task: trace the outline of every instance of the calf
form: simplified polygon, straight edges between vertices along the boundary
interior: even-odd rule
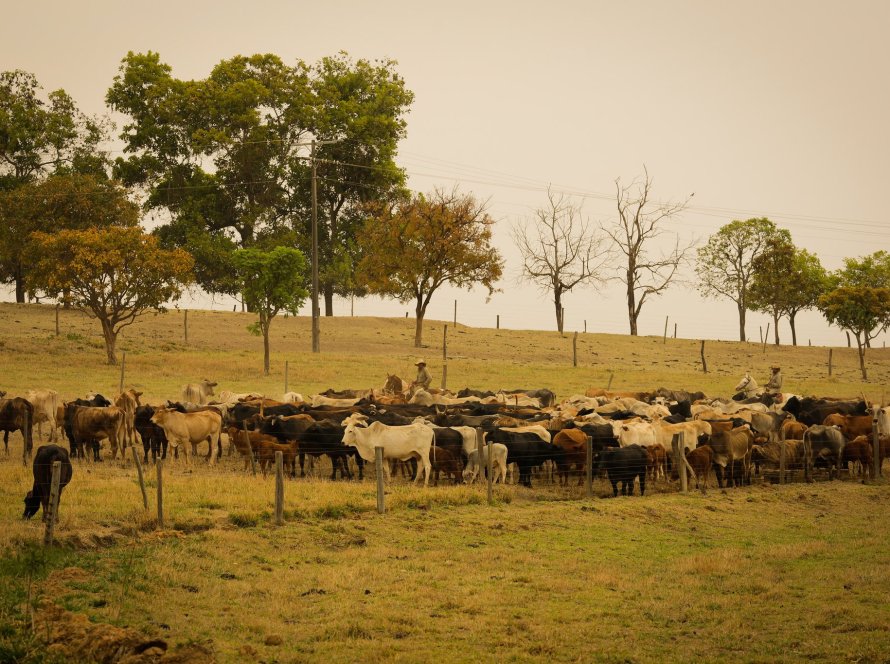
[[[568,485],[568,477],[570,469],[574,466],[578,475],[578,484],[583,483],[583,475],[587,462],[587,435],[579,429],[561,429],[553,437],[553,444],[556,449],[554,459],[556,463],[557,474],[561,484]]]
[[[197,444],[206,440],[209,444],[209,448],[207,458],[212,465],[215,461],[217,452],[221,447],[220,439],[222,418],[218,411],[203,411],[188,413],[182,413],[174,410],[163,408],[157,408],[150,421],[160,426],[164,431],[170,445],[177,449],[182,444],[187,464],[189,459],[188,447],[191,446],[193,454],[197,454]]]
[[[646,447],[647,457],[647,470],[650,480],[654,481],[659,478],[664,478],[667,459],[667,454],[665,449],[659,445]]]
[[[883,460],[890,457],[890,435],[884,434],[883,433],[879,435],[879,460],[878,465],[879,473],[882,473]],[[859,436],[851,442],[863,442],[873,446],[873,440],[872,436]]]
[[[498,443],[491,444],[492,464],[493,475],[492,482],[495,483],[500,479],[501,483],[506,483],[507,475],[508,451],[505,445]],[[468,454],[468,458],[467,465],[463,473],[464,480],[468,483],[473,483],[477,476],[484,475],[487,469],[488,463],[488,453],[489,445],[483,446],[482,461],[482,469],[480,470],[478,449],[471,450]]]
[[[716,432],[711,436],[710,445],[713,451],[713,461],[719,487],[723,488],[724,477],[728,467],[727,485],[740,486],[744,483],[750,483],[750,470],[751,448],[753,444],[753,432],[746,426],[737,428],[727,432]],[[737,476],[735,467],[737,462],[741,463],[742,469],[741,476]]]
[[[5,453],[9,454],[8,439],[10,431],[21,431],[24,443],[23,448],[23,460],[30,458],[33,445],[32,433],[34,420],[34,410],[31,403],[19,396],[9,399],[0,398],[0,430],[4,430],[4,439]]]
[[[154,415],[154,407],[146,405],[137,407],[134,413],[134,428],[141,438],[144,451],[144,457],[143,461],[147,463],[149,451],[151,451],[153,463],[157,461],[158,457],[165,460],[168,446],[168,441],[163,429],[150,420]]]
[[[713,449],[710,445],[706,444],[698,447],[692,450],[686,449],[685,451],[686,459],[693,472],[695,477],[696,487],[703,491],[707,489],[708,481],[711,467],[713,464]]]
[[[59,489],[59,501],[60,503],[63,488],[70,482],[73,472],[68,453],[64,448],[52,444],[38,447],[33,463],[33,472],[34,482],[32,490],[28,492],[24,500],[25,506],[22,518],[29,519],[35,515],[42,505],[43,511],[43,519],[46,520],[50,497],[53,467],[55,461],[61,461],[61,467]]]
[[[627,496],[633,495],[633,487],[635,478],[639,478],[641,496],[645,494],[646,472],[648,457],[645,449],[641,445],[632,444],[619,448],[607,448],[599,453],[599,468],[607,473],[613,489],[613,496],[617,497],[619,490],[617,485],[621,482],[621,494]]]
[[[445,473],[447,478],[449,475],[455,485],[461,482],[462,466],[459,455],[454,455],[449,449],[437,446],[433,446],[430,451],[430,461],[434,477],[434,485],[438,486],[439,477],[441,472]]]
[[[871,476],[873,468],[873,445],[868,436],[860,436],[845,444],[843,450],[843,464],[852,477],[856,469],[856,465],[859,464],[862,476]]]

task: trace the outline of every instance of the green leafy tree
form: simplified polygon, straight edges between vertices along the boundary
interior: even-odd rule
[[[859,258],[845,258],[843,268],[833,273],[831,280],[833,285],[844,287],[890,288],[890,254],[882,249],[872,254]],[[876,331],[864,336],[866,348],[871,346],[871,341],[880,331]]]
[[[27,185],[31,185],[53,174],[91,174],[99,178],[106,178],[107,155],[99,150],[99,144],[106,137],[107,123],[83,115],[68,94],[60,89],[43,96],[42,89],[34,75],[20,70],[0,72],[0,192],[7,194]],[[15,249],[8,245],[0,250],[0,283],[15,282],[16,302],[25,302],[25,275],[17,258]],[[19,222],[23,216],[16,207],[34,192],[26,190],[11,198],[4,196],[1,224],[8,226]]]
[[[258,316],[258,321],[248,328],[252,333],[263,336],[264,346],[264,373],[268,376],[270,369],[270,355],[269,332],[272,321],[277,314],[283,311],[296,315],[309,293],[304,286],[306,278],[306,260],[299,250],[282,246],[278,246],[266,251],[256,248],[242,249],[236,250],[232,255],[232,263],[246,301]]]
[[[359,243],[364,249],[364,257],[359,267],[359,278],[372,293],[396,298],[401,302],[415,301],[416,324],[415,347],[421,347],[423,322],[427,308],[435,291],[446,282],[468,290],[481,283],[491,295],[503,271],[503,259],[491,243],[493,221],[482,205],[471,196],[437,189],[428,196],[419,195],[379,207],[368,220],[359,236]]]
[[[6,191],[0,190],[0,251],[0,265],[5,273],[11,276],[23,291],[30,266],[23,258],[30,250],[32,232],[54,233],[61,230],[82,230],[93,227],[124,226],[137,226],[139,214],[138,206],[129,200],[127,192],[119,183],[96,176],[72,173],[51,175],[45,179],[32,181]]]
[[[748,302],[751,282],[755,273],[754,261],[768,246],[771,239],[791,241],[788,231],[778,228],[767,218],[753,218],[746,221],[734,221],[725,225],[709,238],[707,244],[697,250],[698,260],[695,268],[699,279],[699,291],[706,297],[725,297],[736,303],[738,311],[740,341],[746,341],[745,321],[746,313],[751,307]]]
[[[787,296],[785,312],[788,318],[792,334],[792,342],[796,347],[797,343],[795,318],[800,311],[817,308],[819,297],[826,292],[830,284],[829,275],[822,265],[818,257],[804,249],[797,249],[794,254],[793,259],[786,272],[787,286]]]
[[[869,341],[890,326],[890,288],[861,286],[839,286],[819,297],[818,305],[823,314],[829,322],[852,333],[857,343],[862,379],[868,380],[865,362],[865,349]]]
[[[405,118],[414,96],[396,70],[397,63],[392,60],[353,60],[344,52],[322,59],[311,69],[310,84],[314,100],[314,112],[310,127],[311,132],[320,142],[317,148],[317,185],[319,229],[319,280],[327,317],[333,315],[333,295],[363,294],[355,278],[356,267],[361,259],[361,250],[355,236],[365,222],[364,205],[370,201],[391,201],[405,193],[405,172],[394,163],[399,141],[405,137],[407,124]],[[303,194],[297,198],[298,209],[294,217],[302,221],[304,248],[308,253],[311,234],[310,189],[294,185],[293,190]],[[303,161],[296,174],[303,183],[308,181],[311,164]]]
[[[26,258],[34,267],[28,274],[28,287],[71,302],[73,306],[91,315],[100,322],[109,364],[116,364],[116,343],[119,332],[147,313],[164,311],[164,305],[179,298],[184,286],[193,280],[193,261],[188,253],[180,249],[163,250],[154,236],[146,234],[138,227],[112,227],[101,229],[65,230],[55,233],[34,233]]]
[[[773,320],[775,346],[780,344],[779,320],[786,315],[791,297],[790,286],[787,274],[794,259],[795,247],[788,238],[778,235],[768,239],[761,253],[754,258],[751,264],[752,274],[747,295],[747,306],[752,310],[761,311],[772,316]]]

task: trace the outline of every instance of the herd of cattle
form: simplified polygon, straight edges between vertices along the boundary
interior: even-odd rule
[[[183,387],[182,400],[158,406],[140,404],[142,393],[129,388],[112,401],[98,394],[64,403],[53,389],[31,390],[23,397],[6,398],[0,391],[0,423],[7,455],[9,432],[22,431],[24,460],[31,456],[34,426],[42,438],[42,425],[48,425],[50,443],[64,431],[72,458],[101,462],[101,441],[107,440],[112,460],[141,441],[144,461],[167,457],[168,446],[187,463],[205,441],[210,465],[223,454],[223,440],[249,464],[257,463],[264,473],[279,451],[293,477],[298,459],[301,476],[305,476],[305,457],[328,456],[332,465],[331,479],[353,477],[352,459],[362,480],[364,462],[375,460],[375,448],[382,448],[387,476],[400,461],[402,471],[427,485],[432,474],[470,483],[492,468],[494,481],[504,482],[515,463],[519,483],[530,487],[535,469],[554,471],[561,485],[577,474],[579,484],[585,474],[590,444],[595,471],[605,473],[615,493],[632,494],[636,479],[643,495],[647,479],[678,477],[672,446],[677,433],[683,454],[677,456],[699,487],[704,488],[713,469],[719,486],[749,484],[753,473],[776,470],[783,461],[788,472],[803,471],[806,478],[823,465],[831,478],[843,471],[868,473],[873,465],[873,422],[877,423],[881,464],[890,451],[890,408],[864,401],[784,395],[782,402],[768,396],[738,401],[706,398],[704,394],[660,389],[651,393],[613,393],[594,389],[558,402],[550,390],[518,390],[494,393],[464,390],[456,395],[422,390],[411,393],[395,388],[390,376],[384,390],[330,390],[306,399],[293,392],[276,401],[254,394],[213,393],[217,383],[207,380]]]

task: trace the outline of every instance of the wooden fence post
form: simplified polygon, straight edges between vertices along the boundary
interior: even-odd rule
[[[578,333],[576,330],[573,336],[573,366],[577,368],[577,345]]]
[[[704,338],[701,342],[701,347],[700,352],[703,370],[704,373],[708,373],[707,365],[704,351],[705,345],[705,341]]]
[[[125,370],[126,352],[123,350],[122,357],[120,374],[119,389],[119,394],[123,393],[123,389],[125,376]]]
[[[768,323],[766,328],[766,332],[764,337],[762,341],[762,350],[763,354],[765,354],[766,344],[767,346],[769,332],[771,323]]]
[[[275,501],[275,524],[279,526],[283,525],[284,521],[284,482],[283,459],[283,455],[282,451],[275,451],[276,480]]]
[[[832,359],[833,349],[829,347],[828,362],[828,376],[831,377],[832,375]]]
[[[163,496],[163,460],[158,458],[156,463],[157,475],[157,512],[158,528],[163,531],[164,528],[164,519]]]
[[[185,345],[188,345],[188,309],[184,309],[184,341]]]
[[[61,303],[57,303],[55,309],[55,336],[60,336],[59,316],[60,304]]]
[[[500,318],[499,313],[496,317],[496,329],[500,330],[499,329],[499,320]]]
[[[592,436],[586,436],[586,465],[585,470],[586,498],[593,498],[592,484],[593,468],[592,470],[593,456]]]
[[[680,481],[681,493],[688,493],[688,480],[685,457],[685,437],[682,432],[673,434],[672,441],[672,448],[674,455],[675,463]]]
[[[673,337],[675,340],[677,337],[677,324],[675,321]]]
[[[487,446],[488,457],[487,458],[487,497],[489,505],[493,505],[493,444],[488,441]]]
[[[666,316],[664,329],[663,340],[663,344],[666,344],[667,330],[668,330],[669,316]]]
[[[584,326],[584,332],[587,333],[587,327],[586,318],[583,322]]]
[[[759,327],[760,333],[760,342],[763,343],[763,330],[762,326]]]
[[[57,516],[59,500],[59,490],[61,470],[61,461],[54,461],[52,468],[51,483],[49,501],[47,507],[49,512],[44,514],[46,520],[44,538],[44,546],[52,546],[53,542],[55,524],[57,520]]]
[[[850,336],[849,331],[846,331],[847,345],[848,348],[852,347],[851,346],[851,340]]]
[[[872,479],[876,480],[880,474],[881,470],[880,445],[877,412],[874,413],[872,422],[873,430],[873,466]]]
[[[144,509],[148,510],[148,499],[144,479],[142,465],[137,451],[135,445],[130,447],[137,471],[138,479],[143,499]]]
[[[453,323],[456,328],[457,322],[456,323],[457,316],[457,301],[455,298],[454,303],[454,316]]]
[[[443,390],[447,389],[447,324],[445,324],[443,331],[443,358],[442,381],[442,388]]]
[[[606,390],[610,390],[614,376],[614,372],[610,372],[610,376],[609,379]]]
[[[375,453],[376,486],[377,490],[377,510],[380,515],[385,513],[384,491],[383,446],[375,446]]]

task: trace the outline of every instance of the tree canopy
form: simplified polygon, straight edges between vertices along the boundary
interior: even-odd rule
[[[865,363],[865,348],[869,341],[890,326],[890,288],[884,287],[856,286],[840,286],[820,296],[818,300],[818,305],[828,322],[851,332],[856,340],[859,356],[862,379],[868,381]]]
[[[401,302],[415,301],[416,324],[415,347],[421,347],[423,322],[428,305],[435,291],[445,283],[469,290],[480,284],[492,294],[502,274],[504,262],[499,253],[491,244],[493,220],[485,211],[485,206],[472,196],[437,189],[427,196],[421,194],[390,204],[379,206],[365,224],[358,238],[364,254],[359,271],[359,279],[373,293],[396,298]]]
[[[121,135],[129,156],[116,161],[116,171],[127,183],[148,189],[148,208],[168,213],[171,221],[157,232],[167,245],[193,249],[200,286],[211,292],[230,292],[233,284],[218,267],[237,248],[284,245],[308,247],[311,189],[310,141],[317,140],[319,218],[320,271],[326,295],[347,283],[352,270],[349,258],[359,220],[357,205],[403,185],[404,173],[393,164],[397,141],[404,136],[404,114],[413,97],[394,70],[395,62],[352,61],[346,54],[324,59],[312,68],[299,60],[289,66],[273,53],[234,57],[217,64],[206,79],[180,81],[156,53],[128,53],[106,97],[110,107],[130,117]]]
[[[28,287],[68,301],[77,308],[95,317],[101,324],[109,364],[116,364],[116,344],[118,332],[146,313],[164,310],[164,304],[179,299],[183,287],[192,280],[193,261],[188,253],[181,249],[163,250],[154,236],[143,233],[141,227],[107,227],[82,230],[63,230],[53,234],[40,232],[34,234],[26,258],[33,267],[28,276]]]
[[[770,240],[792,242],[787,230],[777,228],[773,222],[766,218],[753,218],[746,221],[736,220],[722,227],[710,237],[706,245],[697,249],[698,259],[695,269],[699,278],[699,290],[704,297],[725,297],[736,303],[739,316],[739,341],[746,341],[745,320],[747,310],[751,308],[749,301],[750,287],[755,271],[755,259],[768,247]]]
[[[308,295],[305,285],[306,273],[306,261],[302,253],[296,249],[279,246],[267,251],[258,248],[238,249],[232,255],[232,264],[238,281],[250,310],[257,313],[259,321],[249,327],[250,332],[263,335],[264,345],[264,373],[268,376],[270,369],[270,357],[269,332],[272,320],[279,313],[283,311],[296,315]]]

